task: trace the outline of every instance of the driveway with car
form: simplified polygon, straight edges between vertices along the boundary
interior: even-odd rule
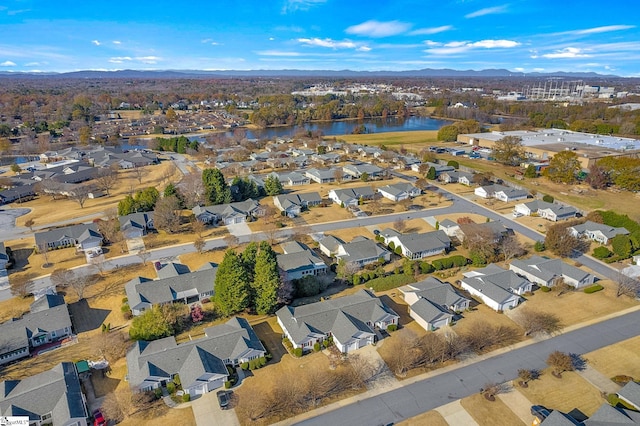
[[[217,392],[209,392],[192,401],[192,407],[197,426],[239,426],[240,424],[235,413],[233,407],[224,410],[220,408],[216,393]]]

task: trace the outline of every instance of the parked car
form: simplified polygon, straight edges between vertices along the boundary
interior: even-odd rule
[[[512,215],[515,219],[516,218],[524,216],[522,213],[515,211],[513,211]]]
[[[94,426],[106,426],[107,424],[106,420],[103,415],[99,409],[98,409],[93,412],[94,424]]]
[[[550,410],[545,407],[541,405],[533,405],[531,408],[531,414],[538,418],[541,422],[545,420],[551,413],[554,410]]]
[[[229,404],[229,396],[227,391],[221,390],[216,393],[219,405],[221,409],[227,409]]]

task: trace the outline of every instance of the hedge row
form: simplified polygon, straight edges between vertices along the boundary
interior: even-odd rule
[[[468,259],[461,255],[456,255],[446,258],[439,259],[432,262],[432,265],[435,270],[439,270],[448,269],[455,267],[460,267],[464,266],[468,263]]]
[[[603,286],[598,284],[594,284],[594,285],[587,287],[583,290],[585,294],[586,293],[589,294],[597,292],[603,290],[604,288]]]

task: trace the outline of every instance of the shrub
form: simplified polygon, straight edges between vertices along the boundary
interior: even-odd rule
[[[293,350],[293,354],[297,357],[302,357],[303,353],[303,349],[301,348],[296,348]]]
[[[626,375],[617,375],[610,379],[614,382],[620,385],[624,385],[631,381],[634,381],[633,377]]]
[[[444,266],[442,260],[434,260],[432,263],[433,268],[437,271],[443,270],[444,268]]]
[[[593,252],[593,256],[598,259],[604,259],[609,257],[613,254],[608,248],[604,246],[600,246],[600,247],[595,248]]]
[[[249,370],[251,371],[257,369],[258,367],[255,359],[249,361]]]
[[[124,297],[122,300],[123,305],[124,304],[128,303],[128,297]]]
[[[189,402],[190,400],[190,395],[186,393],[182,395],[182,401],[185,402]]]
[[[534,250],[537,252],[541,252],[545,250],[545,245],[543,241],[536,241],[534,245]]]
[[[601,285],[599,284],[595,284],[593,285],[588,287],[583,290],[585,294],[586,293],[589,294],[597,292],[602,290],[605,288]]]
[[[431,264],[425,261],[421,261],[420,264],[421,273],[423,274],[427,274],[432,273],[435,269]]]
[[[172,382],[168,382],[166,386],[167,390],[170,394],[173,394],[174,393],[176,389],[176,385]]]
[[[162,390],[161,388],[158,388],[154,389],[154,394],[156,399],[160,399],[162,396]]]
[[[395,244],[392,240],[388,245],[389,250],[394,251],[395,249]]]
[[[548,194],[543,196],[542,200],[549,203],[553,203],[554,201],[554,197]]]
[[[551,288],[547,286],[544,286],[540,287],[540,289],[542,292],[550,292],[551,290]]]
[[[247,371],[249,367],[249,363],[248,362],[244,362],[240,364],[241,369]]]
[[[225,381],[224,386],[225,389],[227,389],[231,388],[232,384],[232,382],[230,381]]]
[[[361,276],[359,275],[354,275],[352,278],[353,285],[359,285],[361,282]]]
[[[258,358],[258,362],[260,366],[261,367],[265,366],[267,362],[267,358],[265,356],[261,356],[263,357]]]
[[[374,279],[368,282],[367,287],[373,288],[376,291],[383,291],[392,289],[404,285],[415,282],[415,277],[398,273],[396,274],[387,276]]]
[[[321,348],[321,347],[320,343],[316,342],[313,347],[315,352],[319,352]]]
[[[401,273],[401,269],[398,267],[397,266],[394,270],[394,274],[397,275],[399,275]]]
[[[180,386],[181,384],[180,378],[178,374],[176,374],[173,378],[173,383],[177,384],[176,385],[176,386]]]
[[[451,257],[450,258],[453,263],[453,266],[460,267],[465,266],[467,263],[467,258],[461,255],[455,255]]]
[[[398,255],[402,255],[402,248],[403,247],[399,246],[395,248],[394,252]]]
[[[397,330],[397,325],[395,324],[391,324],[387,326],[387,331],[392,332]]]
[[[459,168],[459,164],[458,162],[454,160],[450,160],[449,162],[448,160],[447,166],[453,167],[457,170]]]

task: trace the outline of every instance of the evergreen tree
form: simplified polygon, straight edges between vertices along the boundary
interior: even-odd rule
[[[150,309],[146,310],[143,314],[135,317],[132,322],[129,332],[131,339],[136,340],[154,340],[169,336],[173,334],[173,330],[171,325],[166,319],[159,306],[155,306]]]
[[[426,177],[427,179],[431,180],[435,180],[437,176],[436,175],[436,170],[434,166],[431,166],[428,171]]]
[[[159,191],[154,187],[149,187],[137,193],[134,199],[136,206],[136,211],[143,212],[150,211],[154,210],[155,205],[159,197]]]
[[[250,287],[247,274],[243,264],[240,258],[235,251],[230,249],[226,251],[223,261],[219,265],[215,281],[215,294],[214,298],[217,311],[224,316],[228,316],[244,309],[248,307],[250,302]]]
[[[244,251],[241,255],[241,260],[246,271],[248,276],[248,282],[254,282],[254,273],[256,262],[256,258],[258,250],[258,244],[255,242],[250,242],[246,247]]]
[[[262,241],[260,245],[259,250],[256,256],[254,278],[253,286],[255,294],[254,305],[256,313],[261,315],[273,313],[277,309],[278,299],[277,295],[280,284],[280,276],[277,261],[277,255],[266,241]]]
[[[278,177],[274,175],[270,175],[265,179],[264,184],[264,188],[267,195],[272,196],[278,195],[282,193],[283,189],[282,185]]]
[[[118,203],[118,216],[124,216],[136,212],[136,203],[131,195],[127,195],[125,198]]]
[[[206,169],[202,173],[203,184],[205,188],[206,196],[207,200],[212,204],[217,205],[230,203],[232,200],[231,190],[227,184],[221,171],[216,168]]]
[[[524,173],[524,177],[529,178],[535,178],[537,177],[537,173],[536,168],[533,164],[529,164],[526,169]]]
[[[246,178],[235,177],[233,180],[231,185],[235,187],[236,191],[233,193],[234,201],[242,201],[246,200],[250,198],[257,198],[259,195],[259,189],[256,183],[250,179]]]

